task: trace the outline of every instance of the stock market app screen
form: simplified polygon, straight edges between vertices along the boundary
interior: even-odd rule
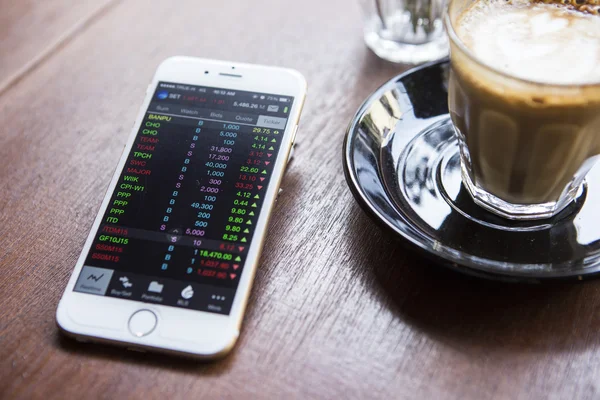
[[[136,137],[75,286],[74,291],[225,314],[229,313],[263,202],[263,196],[269,183],[287,121],[288,114],[294,99],[288,96],[159,82]]]

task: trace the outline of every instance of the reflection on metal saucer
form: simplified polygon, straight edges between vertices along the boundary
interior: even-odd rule
[[[363,209],[375,220],[422,252],[454,270],[477,276],[512,281],[538,282],[561,279],[582,280],[600,274],[600,165],[596,165],[590,172],[575,201],[555,217],[537,221],[511,221],[487,212],[475,204],[461,181],[460,160],[448,113],[447,88],[448,61],[444,60],[414,69],[387,82],[364,102],[351,122],[344,141],[343,160],[346,179],[354,196]]]

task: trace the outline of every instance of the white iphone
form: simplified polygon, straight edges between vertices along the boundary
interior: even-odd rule
[[[152,81],[102,205],[57,310],[57,322],[62,331],[78,340],[120,344],[135,350],[151,350],[210,359],[226,354],[236,342],[262,248],[267,226],[293,144],[306,91],[306,81],[300,73],[289,69],[173,56],[160,65]]]

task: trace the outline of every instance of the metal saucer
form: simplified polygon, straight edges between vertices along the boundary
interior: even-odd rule
[[[489,213],[475,204],[462,184],[457,142],[454,138],[447,103],[448,60],[444,60],[414,69],[387,82],[364,102],[351,122],[344,141],[343,160],[346,179],[354,196],[367,214],[421,251],[454,270],[482,277],[512,281],[538,282],[558,279],[584,280],[600,273],[600,203],[600,164],[592,169],[576,200],[557,216],[544,220],[521,222],[510,221]]]

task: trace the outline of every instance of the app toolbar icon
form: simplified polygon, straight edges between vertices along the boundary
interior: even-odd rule
[[[168,96],[168,91],[159,91],[157,94],[157,98],[161,100],[166,99]]]
[[[99,282],[104,276],[104,274],[96,275],[94,273],[90,273],[87,278],[88,280],[92,280],[96,282]]]
[[[190,286],[192,285],[189,285],[183,289],[181,293],[181,297],[184,299],[188,300],[193,297],[194,293],[193,288]]]
[[[279,108],[279,106],[277,105],[268,105],[267,111],[270,112],[278,112]]]
[[[157,293],[161,293],[163,289],[164,285],[165,284],[161,284],[156,281],[152,281],[149,286],[148,289],[148,291]]]
[[[124,288],[128,288],[132,287],[132,283],[130,282],[128,277],[124,276],[122,277],[120,277],[119,280]]]

